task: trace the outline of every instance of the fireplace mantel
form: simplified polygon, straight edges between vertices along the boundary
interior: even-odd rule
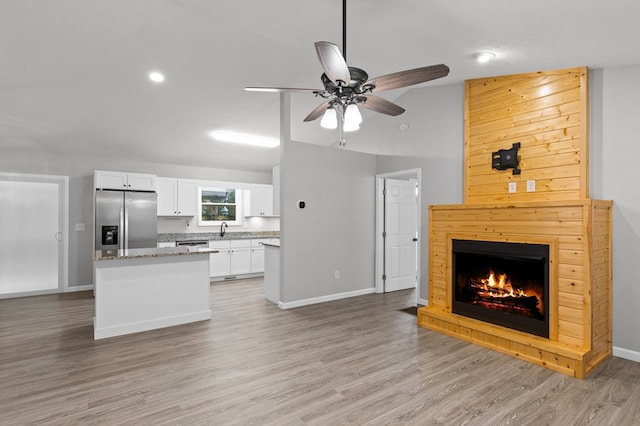
[[[421,326],[451,335],[546,367],[582,379],[611,354],[611,201],[586,199],[573,201],[521,202],[514,204],[475,204],[431,206],[429,210],[429,306],[418,309],[418,322]],[[553,250],[550,280],[550,335],[548,339],[458,315],[452,313],[451,241],[454,237],[476,240],[537,243],[547,241]]]

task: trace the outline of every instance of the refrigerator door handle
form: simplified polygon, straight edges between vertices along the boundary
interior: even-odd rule
[[[129,209],[125,207],[123,210],[124,210],[124,235],[123,242],[125,251],[126,250],[130,247],[128,242],[129,238]]]
[[[120,227],[119,248],[121,249],[125,249],[126,247],[125,248],[124,238],[126,237],[125,222],[125,210],[124,208],[120,208],[120,224],[119,222]]]

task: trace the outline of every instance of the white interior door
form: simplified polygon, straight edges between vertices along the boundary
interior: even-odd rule
[[[62,288],[62,273],[61,269],[63,230],[61,226],[64,210],[61,205],[61,194],[64,190],[58,181],[37,181],[12,177],[8,180],[0,175],[0,296],[56,291]]]
[[[417,287],[417,232],[416,215],[417,205],[416,182],[412,180],[385,179],[385,215],[384,226],[385,238],[384,242],[385,262],[385,284],[384,288],[385,292]]]

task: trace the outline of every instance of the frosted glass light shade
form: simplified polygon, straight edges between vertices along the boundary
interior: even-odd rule
[[[336,129],[337,127],[337,115],[335,109],[331,108],[328,108],[325,112],[322,119],[320,124],[322,128],[331,129]]]
[[[362,121],[362,117],[357,106],[354,104],[349,104],[346,109],[345,114],[345,124],[348,123],[351,125],[351,123],[356,123],[354,124],[359,125]]]
[[[355,104],[349,104],[345,110],[343,128],[344,132],[350,132],[355,131],[359,129],[359,125],[362,121],[362,117],[359,110]]]

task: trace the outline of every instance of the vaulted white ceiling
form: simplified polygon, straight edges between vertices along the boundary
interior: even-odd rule
[[[3,0],[0,4],[0,149],[23,149],[111,156],[115,152],[129,158],[166,163],[266,171],[279,162],[278,149],[239,147],[210,140],[208,131],[222,129],[279,138],[279,98],[278,94],[244,92],[244,86],[266,86],[320,88],[321,69],[312,44],[320,39],[342,45],[342,0],[54,0]],[[640,4],[637,0],[588,1],[580,0],[430,0],[348,0],[347,62],[364,69],[372,76],[443,62],[451,68],[450,76],[418,86],[453,84],[471,78],[581,66],[600,68],[639,64]],[[321,101],[311,95],[292,94],[292,139],[330,145],[336,135],[320,128],[319,121],[302,123],[303,117]],[[485,65],[474,62],[473,53],[486,50],[494,51],[497,59]],[[166,74],[165,84],[153,85],[146,79],[150,70],[160,70]],[[403,92],[398,90],[379,94],[392,101]]]

